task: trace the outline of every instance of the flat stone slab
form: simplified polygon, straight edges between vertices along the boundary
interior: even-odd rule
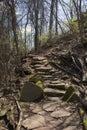
[[[45,75],[45,72],[38,71],[37,74],[43,76],[41,75]]]
[[[43,67],[39,67],[35,69],[38,71],[50,71],[51,69],[52,68]]]
[[[36,65],[31,65],[32,68],[38,68],[42,66],[39,64],[34,64]]]
[[[60,97],[64,95],[65,93],[65,91],[56,89],[49,88],[45,88],[44,91],[44,93],[48,96],[52,96],[56,97],[56,96]]]
[[[36,56],[35,58],[35,56],[31,58],[36,61],[41,61],[46,60],[47,61],[45,57],[38,57]]]
[[[64,130],[76,130],[78,128],[75,126],[69,126],[63,129]],[[80,130],[80,129],[79,128],[79,130]]]
[[[61,103],[63,101],[58,98],[60,97],[48,97],[48,100],[58,102],[56,103]]]
[[[44,110],[50,112],[56,110],[56,109],[58,105],[58,103],[56,102],[49,102],[48,104],[48,102],[44,104],[43,107]]]
[[[37,64],[39,65],[43,65],[44,62],[44,64],[47,63],[47,60],[42,61],[38,60],[40,61],[36,60],[33,60],[31,63],[31,65],[37,65]]]
[[[62,109],[52,112],[51,115],[52,117],[57,118],[68,116],[70,116],[71,113],[61,108]]]
[[[53,83],[50,84],[46,87],[51,88],[55,88],[61,90],[66,90],[66,88],[65,84],[60,83],[62,84],[56,83],[58,84],[51,84]]]
[[[38,64],[39,65],[43,64],[42,63],[41,61],[32,61],[30,65],[34,65],[34,66]]]
[[[58,80],[54,80],[49,82],[51,83],[49,84],[57,84],[62,83]]]
[[[48,74],[44,75],[46,74],[42,75],[43,78],[48,78],[46,79],[50,78],[54,78],[50,75],[46,75]]]
[[[44,127],[46,125],[45,118],[42,116],[36,114],[32,116],[31,116],[23,121],[22,123],[22,127],[23,126],[29,130],[41,127]]]

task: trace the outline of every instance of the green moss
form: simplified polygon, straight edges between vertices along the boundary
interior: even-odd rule
[[[84,114],[83,108],[82,110],[81,107],[79,111],[81,116],[85,115]]]
[[[77,94],[76,93],[76,89],[74,87],[70,86],[67,90],[62,99],[63,101],[68,102],[72,102],[79,101],[79,98]]]
[[[29,77],[29,81],[34,83],[41,88],[44,88],[44,83],[43,85],[42,77],[41,76],[34,73],[35,74],[31,74]]]
[[[29,81],[32,82],[36,83],[36,82],[40,80],[41,82],[42,80],[41,76],[40,76],[36,74],[31,74],[33,75],[30,75]]]
[[[29,79],[30,79],[36,76],[36,74],[34,73],[30,75],[29,74]]]
[[[84,123],[85,130],[87,130],[87,119],[84,118],[83,121],[83,125]]]
[[[64,75],[60,78],[63,80],[66,80],[70,77],[68,75]]]
[[[43,89],[44,87],[44,86],[43,82],[39,80],[39,81],[36,82],[36,85]]]

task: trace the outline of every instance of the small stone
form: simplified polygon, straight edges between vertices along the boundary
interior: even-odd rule
[[[44,127],[46,125],[45,118],[42,116],[36,114],[32,116],[31,116],[23,121],[22,123],[22,127],[23,126],[29,130],[41,127]]]
[[[71,113],[66,111],[67,110],[61,109],[56,111],[55,111],[51,113],[51,116],[55,118],[65,117],[66,116],[70,116]]]

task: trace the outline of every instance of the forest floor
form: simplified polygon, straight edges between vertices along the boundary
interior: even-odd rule
[[[50,46],[50,47],[42,49],[38,53],[34,53],[30,52],[26,56],[22,58],[22,67],[28,70],[29,68],[32,73],[30,74],[26,74],[22,73],[16,80],[16,87],[11,86],[12,91],[6,93],[7,89],[4,93],[0,91],[0,130],[83,130],[84,128],[83,122],[83,118],[81,116],[80,111],[83,112],[80,104],[78,98],[80,95],[80,91],[82,91],[82,88],[83,84],[81,84],[82,78],[82,73],[76,64],[76,61],[73,61],[72,53],[76,55],[78,57],[77,60],[78,62],[78,58],[82,59],[85,54],[86,50],[83,46],[81,46],[77,40],[71,38],[66,36],[58,40],[52,39],[56,42]],[[44,85],[43,89],[44,95],[44,96],[37,101],[28,102],[24,102],[20,101],[20,97],[21,87],[19,87],[24,85],[26,81],[31,81],[29,76],[33,74],[35,74],[40,76],[42,78],[38,81],[42,81]],[[34,93],[31,93],[32,98]],[[74,98],[75,96],[76,94],[76,98]]]

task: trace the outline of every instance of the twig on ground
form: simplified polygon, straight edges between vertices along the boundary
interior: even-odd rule
[[[17,107],[19,115],[19,120],[17,125],[16,130],[21,130],[22,121],[23,113],[21,108],[17,99],[15,97],[15,100]]]

